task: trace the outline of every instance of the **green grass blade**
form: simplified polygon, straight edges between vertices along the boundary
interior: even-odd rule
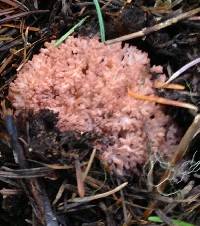
[[[196,226],[193,224],[191,224],[184,221],[178,220],[172,220],[173,224],[177,226]],[[148,219],[149,221],[157,223],[163,223],[163,222],[160,217],[156,216],[150,216]]]
[[[94,3],[96,8],[98,18],[100,30],[101,41],[104,42],[105,42],[105,30],[103,18],[100,6],[98,0],[93,0]]]
[[[86,20],[88,17],[87,15],[86,17],[85,17],[82,19],[75,25],[65,34],[55,42],[55,46],[57,47],[58,46],[62,43],[65,42],[63,41],[69,37],[67,36],[70,36],[75,30],[76,29],[82,25]]]
[[[149,218],[148,216],[148,221],[149,221],[157,223],[162,223],[163,221],[159,218],[161,217],[155,216],[150,216]]]

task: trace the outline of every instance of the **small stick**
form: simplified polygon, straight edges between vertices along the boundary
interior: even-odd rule
[[[26,179],[21,179],[20,182],[21,186],[25,192],[28,197],[32,207],[34,213],[37,218],[38,221],[43,224],[45,218],[45,222],[47,226],[57,226],[59,225],[57,221],[56,216],[52,210],[49,200],[43,185],[42,180],[36,179],[37,178],[32,178],[28,180]],[[17,128],[16,127],[14,120],[14,118],[10,109],[6,109],[4,101],[3,103],[1,103],[3,110],[4,118],[7,130],[11,140],[13,151],[14,159],[17,164],[19,164],[20,168],[23,169],[28,167],[28,162],[27,162],[22,148],[18,140]]]
[[[181,140],[174,154],[171,159],[170,164],[171,167],[173,168],[177,162],[178,162],[183,158],[186,153],[190,142],[200,130],[200,114],[197,114],[192,123]],[[171,170],[169,169],[167,169],[164,173],[160,180],[161,181],[157,184],[160,184],[156,192],[159,190],[159,192],[163,192],[168,182],[168,180],[166,180],[166,178],[170,178],[171,174]],[[158,202],[154,201],[149,204],[148,208],[144,213],[145,220],[152,212],[153,212]]]
[[[106,44],[110,44],[118,42],[126,41],[132,39],[145,36],[154,32],[170,26],[174,24],[175,24],[180,21],[188,18],[191,17],[196,14],[200,12],[200,7],[197,8],[176,16],[165,21],[155,25],[151,27],[146,27],[141,30],[137,32],[132,33],[127,35],[122,36],[118,38],[112,39],[105,42]]]
[[[104,198],[113,194],[119,191],[125,187],[126,185],[127,187],[128,182],[125,182],[114,189],[104,193],[95,195],[94,196],[90,196],[82,198],[75,198],[67,201],[70,202],[78,202],[80,203],[92,201],[97,199]]]
[[[62,196],[65,189],[66,181],[64,181],[60,187],[53,202],[52,204],[55,205],[61,197]]]

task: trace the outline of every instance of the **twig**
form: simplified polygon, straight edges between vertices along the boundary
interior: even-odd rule
[[[53,202],[52,204],[55,205],[61,197],[62,196],[65,189],[66,181],[67,180],[65,180],[60,187]]]
[[[40,186],[40,189],[42,193],[41,197],[43,201],[44,211],[45,218],[45,222],[46,226],[59,226],[59,225],[55,216],[52,210],[50,202],[46,192],[44,188],[44,185],[42,180],[40,178],[39,182]]]
[[[22,187],[24,191],[28,197],[32,207],[35,215],[40,222],[40,223],[44,224],[44,222],[49,226],[58,226],[58,223],[56,217],[53,212],[51,208],[50,203],[43,185],[41,180],[33,178],[29,179],[21,179],[20,182]],[[12,143],[13,150],[13,154],[15,159],[15,162],[19,164],[20,168],[25,169],[23,168],[28,167],[28,164],[21,146],[18,140],[17,129],[15,125],[14,119],[12,115],[12,111],[8,109],[5,108],[5,104],[3,102],[2,104],[4,118],[7,130],[10,136]]]
[[[6,112],[5,118],[4,118],[7,130],[11,139],[11,140],[15,162],[19,164],[21,168],[25,168],[27,166],[24,155],[23,151],[18,141],[18,136],[16,127],[14,121],[11,111],[7,110],[4,107],[4,111]],[[4,103],[1,104],[4,105]]]
[[[178,162],[183,158],[186,153],[187,150],[190,142],[200,130],[200,114],[198,114],[194,119],[192,124],[190,126],[181,140],[170,162],[170,166],[173,168],[176,164]],[[161,184],[156,188],[160,191],[158,192],[163,192],[168,182],[169,181],[165,179],[168,178],[171,176],[171,170],[169,169],[167,169],[164,173],[160,180],[159,184]],[[150,203],[150,204],[147,211],[145,211],[144,216],[146,218],[152,213],[155,208],[157,204],[156,200]]]
[[[11,178],[24,179],[40,177],[48,176],[52,171],[51,169],[47,167],[43,167],[33,168],[13,170],[1,167],[2,170],[0,170],[0,177]]]
[[[186,152],[190,142],[199,131],[200,127],[200,114],[198,114],[194,119],[192,123],[181,140],[173,157],[170,162],[170,165],[174,166],[178,161],[182,159]]]
[[[155,25],[151,27],[146,27],[141,30],[137,32],[132,33],[127,35],[121,36],[121,37],[106,41],[105,43],[108,44],[117,43],[115,42],[120,42],[136,38],[145,36],[154,32],[170,26],[180,21],[188,18],[200,12],[200,7],[197,8],[192,10],[191,10],[169,19],[165,21]]]
[[[104,193],[95,195],[94,196],[90,196],[82,198],[76,198],[68,200],[70,202],[89,202],[97,199],[104,198],[113,194],[119,191],[125,187],[126,185],[127,187],[128,182],[126,182],[122,184],[114,189]]]

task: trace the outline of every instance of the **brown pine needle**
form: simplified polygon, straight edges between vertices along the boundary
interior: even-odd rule
[[[0,27],[6,27],[19,29],[22,27],[20,25],[10,24],[2,24]],[[22,30],[23,29],[24,30],[28,28],[26,27],[28,27],[29,31],[32,31],[37,32],[41,30],[38,28],[29,26],[23,26]]]
[[[86,169],[82,176],[83,182],[84,182],[87,176],[92,165],[93,161],[95,157],[96,152],[96,148],[95,150],[94,148],[91,155]]]
[[[154,84],[154,88],[161,89],[165,89],[180,90],[185,90],[185,86],[183,85],[173,83],[167,84],[164,83],[166,82],[162,82],[156,81]]]
[[[2,74],[2,73],[6,67],[10,64],[14,56],[14,54],[11,54],[4,62],[1,66],[0,69],[0,74]]]
[[[85,195],[85,190],[82,173],[81,166],[79,160],[76,160],[75,163],[76,174],[77,184],[78,193],[80,197],[84,197]]]
[[[178,101],[172,100],[165,98],[157,96],[152,96],[154,95],[148,96],[141,94],[131,92],[128,88],[128,94],[129,96],[134,98],[137,99],[146,101],[153,102],[165,105],[169,105],[179,107],[190,109],[196,111],[198,111],[198,108],[196,106],[189,103],[182,102]]]

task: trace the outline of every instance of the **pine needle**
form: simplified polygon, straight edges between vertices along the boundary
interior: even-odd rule
[[[165,89],[180,90],[185,90],[185,86],[180,84],[177,84],[173,83],[167,84],[164,82],[158,82],[158,81],[154,83],[154,88],[159,89]]]
[[[198,108],[196,106],[189,103],[182,102],[168,99],[167,98],[163,98],[158,96],[152,96],[154,95],[149,96],[136,93],[134,93],[129,90],[128,91],[128,95],[136,99],[152,102],[153,102],[166,105],[170,105],[172,106],[185,108],[193,110],[197,112],[198,110]]]

